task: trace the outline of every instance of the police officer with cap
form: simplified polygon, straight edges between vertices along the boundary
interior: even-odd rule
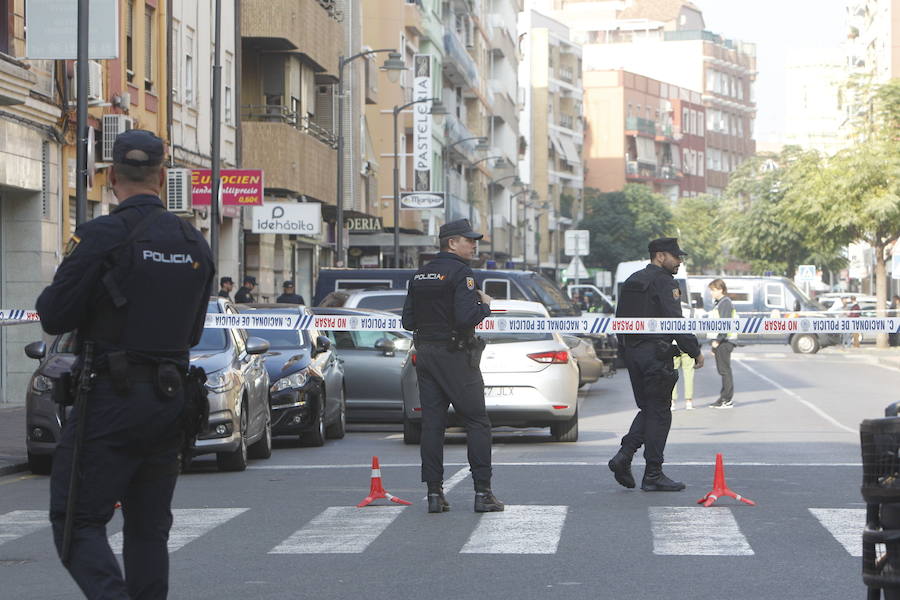
[[[75,370],[86,370],[83,412],[73,410],[64,427],[54,457],[51,481],[50,517],[56,546],[74,580],[88,598],[121,599],[159,599],[168,596],[168,534],[172,524],[171,501],[178,473],[178,455],[183,439],[182,415],[186,405],[184,382],[189,365],[189,349],[201,339],[214,272],[211,250],[199,231],[164,208],[159,195],[165,181],[164,142],[148,130],[131,130],[116,136],[109,182],[120,203],[111,213],[80,225],[71,238],[51,284],[39,295],[36,305],[44,332],[55,335],[77,330],[78,354]],[[123,504],[125,580],[108,542],[106,528],[117,502]],[[72,470],[78,491],[73,497],[71,545],[63,543]],[[80,446],[78,464],[73,465],[73,448]]]
[[[295,289],[294,282],[290,280],[283,281],[283,287],[284,293],[277,297],[276,302],[279,303],[285,303],[302,305],[306,304],[302,296],[295,293]]]
[[[233,280],[230,276],[225,276],[220,278],[220,288],[218,292],[218,297],[222,297],[230,300],[230,293],[233,288],[234,284]]]
[[[235,295],[235,303],[255,303],[255,298],[251,292],[257,284],[256,277],[247,275],[244,278],[242,286]]]
[[[473,271],[467,262],[476,256],[477,242],[484,235],[474,232],[466,218],[441,225],[439,234],[440,251],[433,260],[416,272],[410,280],[402,315],[403,328],[414,332],[417,355],[416,368],[422,414],[421,455],[422,461],[421,476],[427,487],[428,513],[447,512],[450,507],[443,494],[443,448],[449,405],[453,405],[467,432],[468,458],[475,486],[474,511],[479,512],[495,512],[504,510],[504,504],[495,498],[491,489],[491,425],[486,412],[483,381],[479,365],[485,342],[474,335],[474,329],[490,312],[491,297],[476,287]]]
[[[674,335],[670,334],[620,334],[617,339],[628,370],[634,396],[639,410],[628,433],[622,438],[620,451],[607,463],[618,483],[627,488],[634,488],[636,484],[631,471],[632,456],[643,444],[646,466],[641,487],[644,491],[681,491],[686,487],[682,482],[674,481],[663,473],[664,450],[671,423],[671,395],[678,376],[673,367],[673,357],[683,351],[695,360],[695,368],[702,368],[704,360],[697,338],[689,334]],[[686,253],[679,248],[676,238],[662,238],[651,241],[648,247],[651,261],[644,269],[631,275],[623,284],[615,317],[628,318],[682,318],[681,305],[681,291],[673,277],[678,270]]]

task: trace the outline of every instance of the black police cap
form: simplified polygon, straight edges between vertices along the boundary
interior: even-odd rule
[[[228,276],[226,276],[220,278],[220,285],[223,285],[227,283],[234,283],[232,278]]]
[[[146,130],[132,129],[119,134],[114,141],[113,150],[113,163],[135,166],[156,166],[162,163],[164,155],[164,143],[160,138],[151,132]]]
[[[441,238],[456,236],[463,236],[472,239],[479,240],[483,238],[483,234],[478,233],[474,231],[468,219],[460,219],[445,224],[440,227],[439,236]]]
[[[291,280],[285,280],[283,283],[283,288],[294,287],[294,282]]]
[[[651,241],[648,246],[649,253],[651,256],[657,252],[667,252],[675,256],[685,256],[688,254],[679,248],[677,238],[673,238],[661,238]]]
[[[257,281],[255,277],[253,276],[249,276],[249,275],[244,277],[243,282],[244,283],[248,283],[252,285],[257,285]]]

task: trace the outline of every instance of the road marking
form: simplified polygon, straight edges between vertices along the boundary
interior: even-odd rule
[[[660,555],[704,556],[739,556],[754,555],[753,551],[740,529],[730,509],[723,507],[704,508],[688,507],[648,507],[653,537],[653,554]]]
[[[168,552],[175,552],[190,542],[204,535],[213,529],[249,510],[249,508],[202,508],[200,509],[173,509],[173,525],[170,532],[168,543]],[[115,554],[122,554],[123,538],[123,533],[119,532],[109,537],[109,543]]]
[[[47,510],[18,510],[0,515],[0,545],[28,535],[46,527],[50,526],[49,515]]]
[[[298,554],[361,553],[402,513],[403,507],[379,506],[362,508],[350,507],[330,507],[314,518],[306,525],[269,552],[269,554]]]
[[[739,462],[729,461],[728,466],[788,467],[860,467],[862,462],[782,462],[748,461]],[[493,467],[511,467],[515,466],[536,467],[606,467],[607,461],[523,461],[521,462],[494,462]],[[249,466],[246,470],[302,470],[371,469],[371,464],[332,464],[330,465],[269,465]],[[704,467],[716,465],[714,461],[667,461],[666,465],[677,466],[693,466]],[[390,464],[390,468],[419,468],[421,463]],[[445,467],[463,467],[466,472],[469,463],[445,463]],[[634,465],[641,465],[640,461],[635,461]]]
[[[809,508],[809,510],[829,532],[847,551],[852,557],[862,557],[862,532],[865,527],[866,515],[866,509],[826,508]]]
[[[743,363],[738,357],[735,361],[742,365],[746,369],[760,378],[775,386],[799,402],[807,407],[822,418],[836,427],[852,434],[858,435],[858,430],[853,428],[848,427],[842,424],[815,405],[809,402],[791,390],[781,385],[770,378],[760,373],[748,365]]]
[[[547,506],[507,505],[504,512],[483,514],[479,523],[460,552],[468,554],[556,554],[567,512],[568,506]]]

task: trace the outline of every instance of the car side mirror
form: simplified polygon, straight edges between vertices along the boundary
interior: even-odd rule
[[[386,356],[394,356],[396,349],[395,343],[391,340],[387,338],[381,338],[375,342],[374,347],[377,350],[382,352]]]
[[[44,341],[35,341],[25,346],[24,351],[27,357],[38,360],[42,360],[46,355],[46,345]]]
[[[318,354],[329,351],[331,348],[331,341],[328,337],[320,335],[316,339],[315,354]]]
[[[246,343],[246,352],[251,355],[258,355],[266,353],[269,350],[270,346],[269,342],[259,337],[249,337]]]

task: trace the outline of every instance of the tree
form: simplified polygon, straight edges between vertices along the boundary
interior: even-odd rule
[[[673,223],[679,238],[679,245],[689,253],[687,266],[690,274],[699,274],[705,272],[718,272],[724,263],[724,257],[721,230],[720,203],[718,199],[710,195],[679,198],[675,206]]]
[[[627,184],[622,191],[605,193],[592,188],[585,189],[584,217],[580,225],[591,232],[589,263],[602,268],[613,270],[619,262],[648,258],[647,244],[650,240],[672,234],[674,230],[671,211],[665,198],[649,190],[645,185]]]
[[[861,105],[867,107],[856,131],[856,143],[803,174],[803,185],[796,186],[793,200],[795,220],[844,245],[857,241],[867,242],[874,249],[877,306],[878,314],[883,315],[887,297],[887,278],[886,267],[887,249],[900,233],[900,80],[896,79],[874,88]],[[878,334],[878,347],[887,346],[887,334]]]

